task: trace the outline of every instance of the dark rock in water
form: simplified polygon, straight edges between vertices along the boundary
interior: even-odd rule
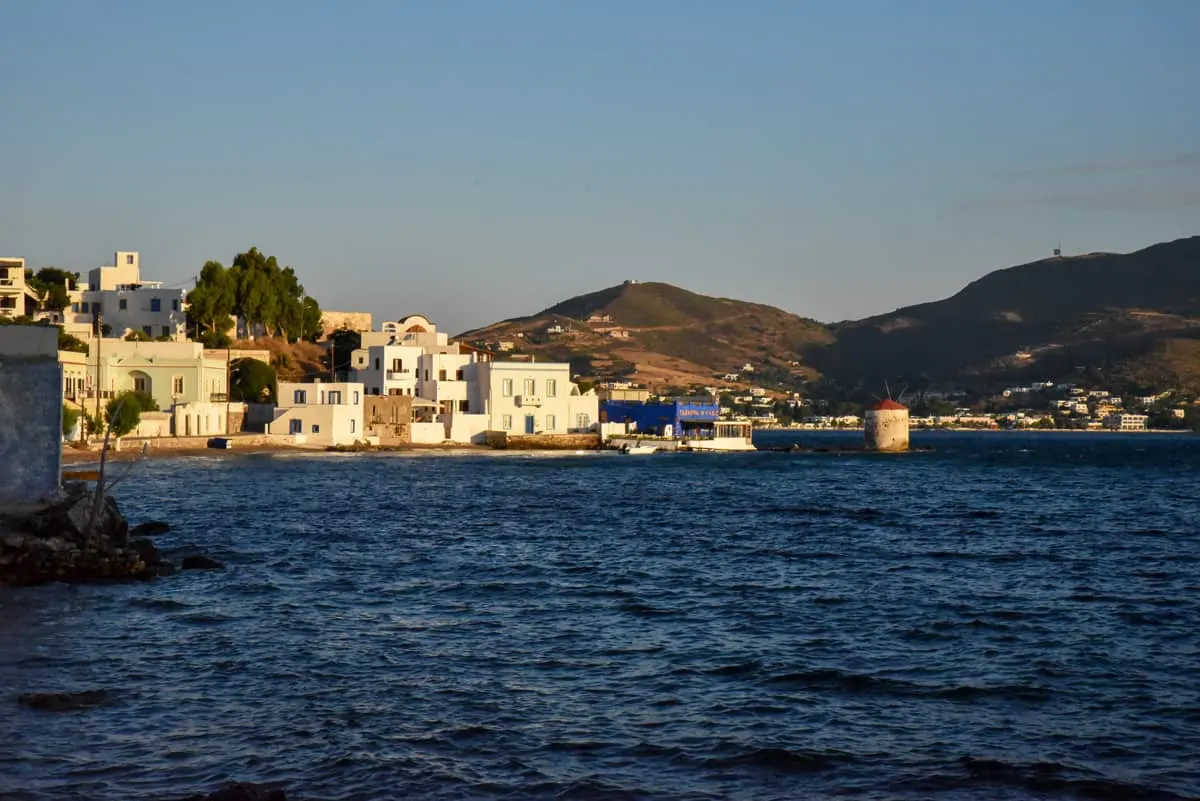
[[[224,569],[224,564],[214,559],[201,555],[191,555],[183,558],[181,565],[181,570]]]
[[[149,539],[135,539],[130,542],[129,548],[139,556],[142,561],[151,566],[157,565],[161,558],[155,545]]]
[[[171,527],[168,523],[161,521],[147,521],[132,528],[128,534],[132,537],[146,537],[155,536],[167,533],[171,531]]]
[[[62,711],[84,709],[96,707],[112,701],[116,694],[108,690],[100,689],[68,693],[29,693],[18,696],[18,703],[32,709],[47,711]]]
[[[286,794],[282,789],[249,783],[234,783],[212,793],[190,796],[180,801],[287,801]]]
[[[180,571],[170,562],[165,560],[161,560],[153,566],[154,573],[158,576],[163,577],[173,575]]]
[[[71,583],[152,578],[155,574],[154,565],[161,560],[152,544],[144,540],[134,546],[129,543],[129,528],[114,499],[106,495],[98,506],[85,484],[68,485],[61,499],[33,511],[7,515],[0,508],[0,585],[28,586],[57,581]]]
[[[94,496],[84,488],[76,486],[70,489],[63,500],[45,507],[27,519],[25,526],[30,533],[40,536],[60,536],[72,539],[88,536],[97,536],[108,540],[117,545],[125,545],[128,541],[128,523],[120,512],[113,497],[105,496],[97,509],[94,502]]]

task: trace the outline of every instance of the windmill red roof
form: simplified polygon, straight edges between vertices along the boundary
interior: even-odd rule
[[[889,410],[907,410],[907,407],[889,398],[878,401],[869,408],[876,411]]]

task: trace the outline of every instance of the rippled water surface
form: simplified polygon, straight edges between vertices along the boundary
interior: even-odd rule
[[[534,456],[493,453],[203,457],[145,462],[117,491],[130,519],[166,518],[177,528],[158,542],[174,554],[200,550],[227,562],[227,571],[187,573],[145,584],[0,590],[0,798],[103,799],[173,798],[233,779],[281,782],[300,799],[531,798],[1183,798],[1200,796],[1200,440],[1186,435],[933,435],[918,440],[936,451],[897,456],[815,454]],[[51,713],[18,707],[18,692],[112,689],[112,703],[84,711]]]

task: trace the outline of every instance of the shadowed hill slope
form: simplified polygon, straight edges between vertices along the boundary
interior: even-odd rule
[[[1042,371],[1051,379],[1098,362],[1120,363],[1156,354],[1172,362],[1172,351],[1163,344],[1169,339],[1194,337],[1200,327],[1200,237],[1190,237],[1128,254],[1095,254],[1047,259],[990,273],[944,300],[902,308],[891,313],[831,326],[837,340],[825,347],[808,350],[804,356],[816,369],[846,382],[873,375],[952,381],[974,376],[1000,376]]]

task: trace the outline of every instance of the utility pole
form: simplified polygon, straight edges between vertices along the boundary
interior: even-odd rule
[[[231,429],[231,414],[230,410],[231,390],[231,353],[232,341],[226,346],[226,413],[225,418],[226,428],[225,435],[230,436],[232,432]]]
[[[96,375],[95,400],[95,421],[98,427],[100,423],[101,369],[101,342],[103,337],[101,313],[97,311],[94,314],[95,331],[97,340],[96,347],[96,356],[97,360]]]

